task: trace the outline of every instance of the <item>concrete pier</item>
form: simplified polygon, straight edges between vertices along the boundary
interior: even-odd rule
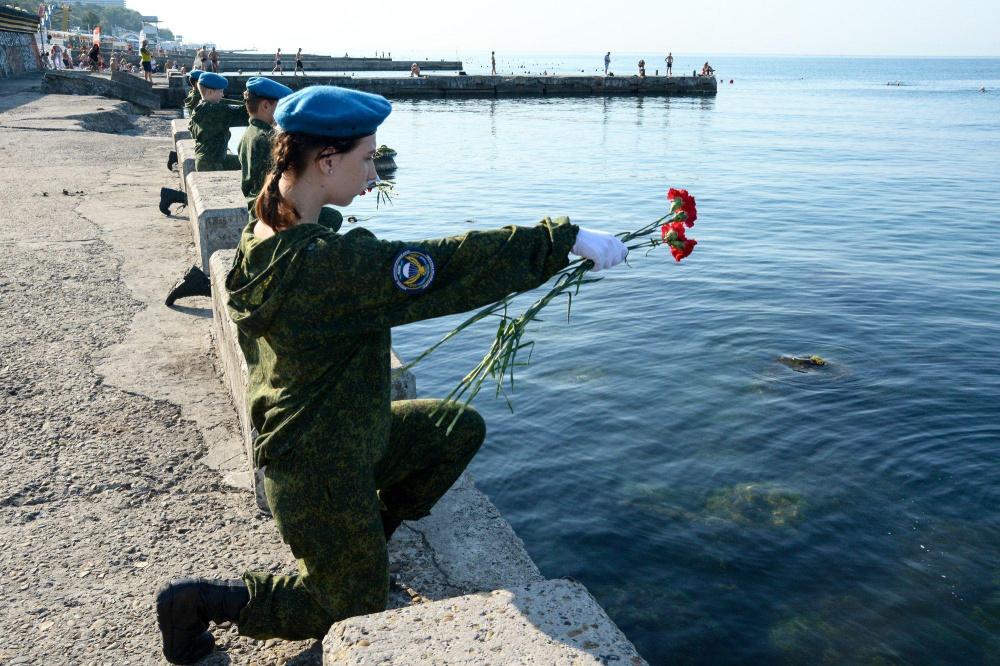
[[[410,77],[296,76],[286,75],[270,77],[294,89],[312,85],[334,85],[382,95],[389,98],[426,97],[491,97],[641,95],[662,96],[711,96],[717,94],[717,80],[713,77],[651,77],[625,76],[615,77],[593,76],[432,76]],[[168,88],[160,88],[164,107],[180,107],[187,92],[181,75],[171,75]],[[227,75],[228,85],[225,93],[228,98],[237,98],[241,96],[251,75]]]

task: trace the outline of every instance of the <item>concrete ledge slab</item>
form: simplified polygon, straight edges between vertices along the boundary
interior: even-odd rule
[[[206,274],[210,273],[209,259],[215,251],[235,249],[239,242],[241,233],[248,223],[248,212],[245,198],[240,189],[240,171],[217,171],[213,172],[194,172],[187,175],[188,212],[196,251],[202,269]]]
[[[404,664],[411,666],[438,664],[538,664],[548,666],[576,666],[586,664],[640,666],[646,663],[582,584],[568,580],[549,580],[500,590],[416,605],[371,615],[352,618],[333,625],[323,644],[323,664],[328,665]]]
[[[176,151],[177,147],[177,143],[182,140],[188,140],[192,139],[189,127],[189,119],[185,118],[171,120],[172,135]]]
[[[542,576],[511,526],[487,497],[477,489],[469,474],[464,474],[434,507],[430,515],[416,522],[405,523],[393,537],[390,552],[390,567],[399,580],[419,592],[425,598],[435,600],[459,595],[540,581]]]
[[[195,172],[195,144],[194,139],[189,139],[176,140],[175,144],[178,155],[178,165],[181,183],[181,189],[186,191],[188,175]]]

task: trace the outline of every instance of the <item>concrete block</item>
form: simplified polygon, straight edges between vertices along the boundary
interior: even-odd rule
[[[186,191],[187,183],[187,176],[195,171],[195,144],[194,140],[189,138],[176,141],[175,144],[178,155],[178,167],[180,175],[181,185],[181,189]]]
[[[214,172],[194,172],[186,175],[186,190],[188,197],[188,209],[191,229],[200,266],[207,275],[210,271],[209,260],[214,251],[234,249],[238,244],[241,233],[248,222],[248,212],[245,198],[241,192],[240,171],[218,171]]]
[[[175,146],[175,151],[177,148],[177,143],[182,140],[191,140],[192,138],[189,127],[189,118],[180,118],[171,121],[172,135]]]
[[[449,664],[483,664],[568,666],[620,664],[624,666],[641,666],[647,664],[582,584],[568,580],[548,580],[520,586],[433,602],[345,620],[334,625],[323,642],[323,665],[404,664],[411,666]]]
[[[119,70],[117,71],[112,71],[110,78],[112,82],[119,83],[136,90],[148,93],[152,93],[153,85],[142,77],[138,75],[134,75],[124,71]]]

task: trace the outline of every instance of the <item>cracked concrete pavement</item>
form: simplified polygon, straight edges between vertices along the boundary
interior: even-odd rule
[[[124,103],[97,97],[41,95],[39,78],[0,79],[0,315],[6,325],[0,330],[0,568],[0,664],[163,664],[152,599],[160,583],[177,576],[237,577],[246,569],[292,572],[294,563],[269,518],[259,514],[248,489],[235,412],[217,372],[209,341],[210,299],[192,299],[172,310],[161,303],[171,285],[195,259],[186,217],[165,218],[157,209],[159,187],[176,185],[176,176],[164,169],[171,143],[168,114],[132,117]],[[311,642],[255,641],[239,638],[233,626],[214,629],[220,649],[203,664],[314,664],[320,661],[320,646]],[[395,606],[409,601],[397,592]]]

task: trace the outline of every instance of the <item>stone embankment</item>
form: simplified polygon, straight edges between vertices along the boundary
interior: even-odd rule
[[[129,105],[89,96],[43,95],[37,79],[0,82],[0,241],[6,256],[0,279],[0,403],[0,451],[6,464],[0,497],[0,564],[8,575],[0,583],[0,664],[163,663],[152,605],[153,592],[166,579],[187,574],[231,578],[248,569],[287,572],[295,565],[269,518],[252,499],[253,480],[245,453],[247,425],[232,400],[244,380],[239,355],[218,299],[189,299],[173,309],[161,305],[169,286],[191,263],[203,263],[206,251],[215,281],[226,266],[226,255],[210,250],[233,241],[206,231],[213,223],[236,226],[235,214],[211,215],[208,201],[235,199],[224,193],[194,197],[184,216],[164,218],[157,209],[159,187],[176,185],[177,176],[165,171],[171,117],[130,115]],[[644,663],[579,583],[544,580],[501,514],[466,476],[450,490],[427,519],[402,526],[390,544],[390,566],[400,582],[391,595],[391,610],[338,623],[324,642],[249,641],[229,625],[213,629],[219,650],[203,664],[434,663]],[[208,186],[191,179],[205,174],[188,174],[189,193]],[[397,390],[406,394],[416,387],[404,377]],[[231,184],[216,186],[239,191],[235,173]]]

